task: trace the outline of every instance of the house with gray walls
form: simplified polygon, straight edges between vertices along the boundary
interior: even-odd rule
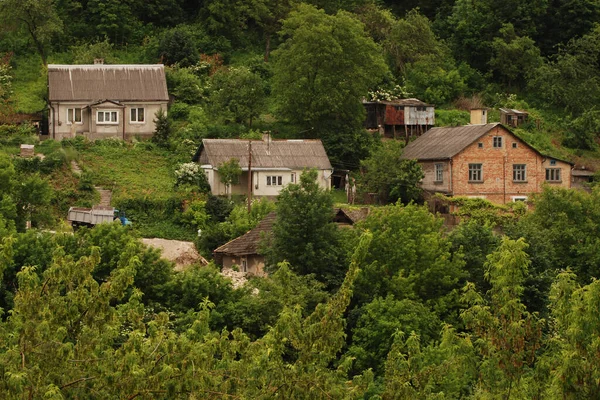
[[[136,138],[150,138],[155,130],[154,116],[160,108],[166,112],[169,100],[164,68],[162,64],[150,65],[107,65],[99,63],[91,65],[48,65],[48,136],[53,139],[60,140],[77,136],[84,136],[91,140],[110,138],[129,140]]]

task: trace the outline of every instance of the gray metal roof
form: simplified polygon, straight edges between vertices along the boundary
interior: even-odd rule
[[[370,102],[364,101],[365,104],[377,104],[375,103],[391,105],[406,106],[420,106],[433,107],[433,105],[424,102],[418,99],[414,98],[407,98],[405,99],[399,99],[387,101],[388,100],[372,101]]]
[[[431,129],[405,147],[400,159],[435,160],[448,159],[452,157],[494,128],[501,124],[495,123],[490,124],[472,125],[453,127],[440,127]]]
[[[49,101],[84,101],[89,102],[101,100],[130,101],[168,101],[168,94],[163,64],[147,65],[106,65],[102,64],[88,65],[58,65],[50,64],[48,68]]]
[[[528,115],[528,113],[524,111],[521,111],[516,109],[500,108],[500,112],[504,114],[509,114],[524,115]]]
[[[320,140],[270,140],[258,141],[252,140],[252,168],[279,168],[302,169],[307,168],[332,169],[329,159]],[[199,163],[203,165],[210,165],[217,167],[233,158],[237,159],[242,168],[248,168],[249,140],[237,139],[203,139],[200,149]]]

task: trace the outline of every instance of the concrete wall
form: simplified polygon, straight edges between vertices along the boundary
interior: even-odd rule
[[[252,192],[253,196],[262,197],[276,197],[283,188],[291,183],[298,183],[303,170],[272,170],[268,171],[253,171]],[[227,194],[226,185],[221,182],[218,171],[214,170],[209,166],[202,166],[205,170],[207,175],[207,179],[211,187],[212,194],[223,196]],[[244,171],[241,176],[239,185],[232,185],[232,194],[246,195],[248,186],[248,172]],[[320,187],[327,190],[331,190],[331,170],[319,170],[317,180]],[[267,176],[281,176],[282,180],[282,185],[267,185]]]
[[[86,109],[86,103],[68,102],[52,103],[49,115],[49,136],[59,140],[75,137],[77,135],[84,135],[91,140],[102,139],[112,137],[123,138],[123,130],[125,130],[125,139],[130,140],[136,137],[148,138],[153,135],[155,128],[154,120],[156,112],[161,108],[167,112],[167,102],[131,103],[122,103],[123,107],[107,102]],[[97,110],[118,111],[118,124],[100,124],[96,121],[97,117]],[[67,123],[68,108],[82,108],[82,123]],[[131,108],[144,107],[144,123],[130,122]]]
[[[426,162],[420,162],[425,176],[422,181],[421,186],[424,190],[435,192],[449,193],[451,191],[450,166],[450,161],[428,161]],[[436,181],[435,166],[437,164],[443,165],[443,181]]]
[[[227,255],[223,255],[223,268],[231,268],[236,265],[240,272],[245,272],[249,275],[262,276],[268,275],[264,271],[264,256],[258,255],[237,256]],[[246,271],[243,271],[242,264],[244,260],[246,260],[247,266]]]
[[[503,128],[498,126],[454,157],[452,161],[452,191],[454,196],[461,196],[482,197],[493,202],[500,203],[512,202],[516,199],[528,196],[532,193],[541,192],[543,184],[557,185],[564,187],[570,187],[570,165],[566,163],[556,160],[556,168],[561,168],[562,180],[556,183],[545,182],[545,168],[550,165],[550,159],[546,160],[522,141]],[[482,164],[483,178],[482,182],[469,182],[469,163]],[[513,177],[513,164],[526,164],[526,182],[514,182]],[[493,148],[493,136],[499,136],[503,138],[503,144],[501,148]]]

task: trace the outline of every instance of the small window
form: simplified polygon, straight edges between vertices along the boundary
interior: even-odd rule
[[[444,164],[440,163],[439,164],[435,164],[435,182],[443,182],[443,176]]]
[[[513,164],[513,181],[516,182],[525,182],[527,181],[526,170],[526,164]]]
[[[469,181],[472,182],[481,182],[483,181],[482,168],[482,164],[469,164]]]
[[[68,108],[67,111],[67,124],[71,124],[74,123],[78,124],[82,124],[82,109],[80,108]]]
[[[104,124],[117,124],[118,122],[118,115],[117,111],[97,111],[97,123]]]
[[[247,272],[247,260],[245,257],[241,259],[241,265],[242,263],[241,268],[242,272]]]
[[[482,115],[485,116],[486,114],[486,110],[482,110]]]
[[[483,143],[481,142],[478,143],[478,148],[483,148]]]
[[[138,108],[133,108],[129,111],[131,111],[130,116],[130,122],[135,123],[141,123],[145,122],[145,112],[144,108],[140,107]]]
[[[527,200],[527,196],[512,196],[511,198],[513,202],[526,202]]]
[[[561,180],[561,169],[559,168],[546,168],[546,181],[553,182],[560,182]]]
[[[512,148],[515,149],[518,147],[518,143],[517,142],[513,142],[512,144]]]
[[[496,148],[502,148],[503,146],[503,137],[501,136],[494,136],[493,139],[493,147]]]
[[[550,164],[551,166],[555,166],[556,164],[556,160],[550,160]]]
[[[282,176],[267,176],[266,179],[266,185],[269,186],[282,186]]]

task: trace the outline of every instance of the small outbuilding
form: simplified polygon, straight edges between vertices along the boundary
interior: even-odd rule
[[[264,269],[265,261],[264,255],[260,254],[260,248],[262,240],[268,240],[267,237],[270,233],[276,217],[276,212],[271,212],[253,229],[241,236],[215,249],[213,253],[215,262],[224,268],[232,269],[236,265],[241,272],[257,276],[266,276]]]
[[[414,98],[389,101],[383,101],[363,102],[367,114],[365,122],[365,128],[378,131],[384,136],[390,138],[403,138],[407,141],[409,137],[420,135],[434,126],[435,122],[435,111],[434,106]]]
[[[515,128],[521,125],[527,121],[529,116],[530,115],[526,112],[514,109],[500,108],[501,118],[501,124],[506,126]]]

